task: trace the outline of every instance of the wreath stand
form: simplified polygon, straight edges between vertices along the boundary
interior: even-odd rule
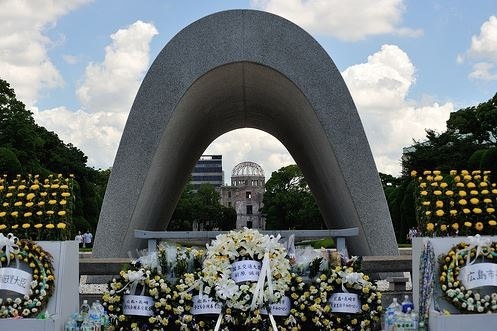
[[[413,297],[415,307],[419,307],[420,287],[419,281],[421,276],[419,268],[420,264],[420,258],[423,251],[425,241],[429,240],[433,246],[435,258],[435,265],[433,291],[433,298],[430,303],[429,318],[428,328],[430,331],[439,330],[463,331],[470,330],[488,330],[492,328],[491,326],[497,324],[497,314],[477,314],[461,313],[442,296],[442,292],[439,280],[439,268],[438,259],[440,255],[445,254],[454,246],[461,242],[468,242],[468,237],[417,237],[413,238],[412,253],[412,269]],[[497,236],[488,237],[492,241],[497,241]],[[443,314],[444,309],[450,313],[450,315]],[[437,305],[439,310],[434,310]]]
[[[65,323],[74,312],[78,311],[79,307],[79,256],[78,243],[75,241],[41,241],[37,244],[53,256],[53,264],[55,276],[55,290],[48,302],[46,309],[50,315],[50,318],[45,320],[32,318],[12,319],[0,319],[0,330],[29,331],[35,330],[40,331],[58,331],[63,329]]]

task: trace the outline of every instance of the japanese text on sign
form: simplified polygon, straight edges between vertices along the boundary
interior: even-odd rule
[[[241,260],[243,261],[238,261],[231,264],[231,278],[237,283],[247,281],[258,281],[261,269],[261,262],[253,260]]]
[[[222,305],[221,303],[213,301],[213,299],[209,297],[204,295],[201,300],[198,295],[194,295],[192,299],[193,299],[193,305],[191,309],[191,311],[192,315],[209,314],[219,314],[221,313]]]
[[[287,316],[290,314],[291,306],[291,302],[289,297],[284,295],[280,301],[281,302],[270,304],[269,306],[271,314],[275,316]],[[264,307],[260,309],[261,314],[267,315],[268,314],[267,309]]]
[[[361,306],[358,295],[354,293],[332,293],[328,301],[331,307],[331,312],[346,313],[356,313],[360,312]]]
[[[133,295],[124,295],[123,298],[123,311],[124,315],[143,316],[152,316],[153,314],[152,308],[154,303],[153,298],[147,296]]]
[[[32,274],[20,269],[5,267],[7,268],[0,268],[0,290],[7,290],[22,294],[23,295],[27,295],[30,289],[32,278]]]
[[[497,286],[497,264],[491,263],[475,263],[475,264],[464,266],[466,267],[461,268],[459,275],[459,279],[462,283],[466,289],[471,289],[486,286]]]

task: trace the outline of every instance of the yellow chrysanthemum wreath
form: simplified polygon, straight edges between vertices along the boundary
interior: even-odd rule
[[[28,240],[19,240],[11,234],[5,236],[0,233],[0,242],[8,243],[0,246],[0,257],[1,265],[0,269],[5,268],[14,268],[14,265],[21,264],[27,265],[32,272],[32,279],[29,285],[28,293],[25,295],[20,294],[15,297],[0,298],[0,318],[25,317],[23,318],[35,317],[44,310],[55,288],[54,284],[55,280],[52,262],[52,256],[36,243]],[[24,280],[18,280],[14,277],[10,277],[10,283],[14,280],[20,284]],[[8,277],[13,275],[11,273]]]
[[[487,289],[485,291],[480,288],[470,289],[466,289],[460,278],[462,268],[468,265],[468,253],[470,263],[486,262],[489,263],[497,263],[497,243],[493,242],[483,246],[472,245],[466,242],[462,242],[452,248],[447,254],[442,256],[439,262],[440,270],[440,274],[439,281],[445,298],[461,312],[466,313],[497,313],[497,288],[494,287],[493,293]]]

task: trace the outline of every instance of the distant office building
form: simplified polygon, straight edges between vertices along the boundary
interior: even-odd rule
[[[257,164],[253,162],[242,162],[233,168],[231,180],[231,186],[220,186],[221,204],[227,207],[233,207],[237,212],[236,229],[246,227],[250,228],[265,229],[265,220],[259,212],[263,205],[262,201],[265,189],[265,178],[263,169]]]
[[[208,183],[212,185],[217,188],[223,185],[224,179],[224,174],[222,168],[222,155],[202,155],[196,164],[192,172],[192,177],[191,184],[193,185],[193,189],[197,190],[200,185]]]

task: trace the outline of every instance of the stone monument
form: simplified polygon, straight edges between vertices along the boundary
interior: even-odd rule
[[[260,129],[274,136],[284,144],[303,172],[329,229],[359,227],[359,237],[348,241],[349,253],[360,255],[383,255],[398,254],[396,240],[387,205],[374,161],[356,108],[340,73],[327,53],[308,33],[288,20],[265,12],[250,10],[230,10],[204,17],[183,29],[164,47],[151,66],[140,87],[128,118],[109,180],[99,220],[93,253],[95,257],[126,257],[128,252],[146,244],[134,238],[134,229],[164,231],[195,163],[210,143],[219,136],[232,130],[245,127]]]

